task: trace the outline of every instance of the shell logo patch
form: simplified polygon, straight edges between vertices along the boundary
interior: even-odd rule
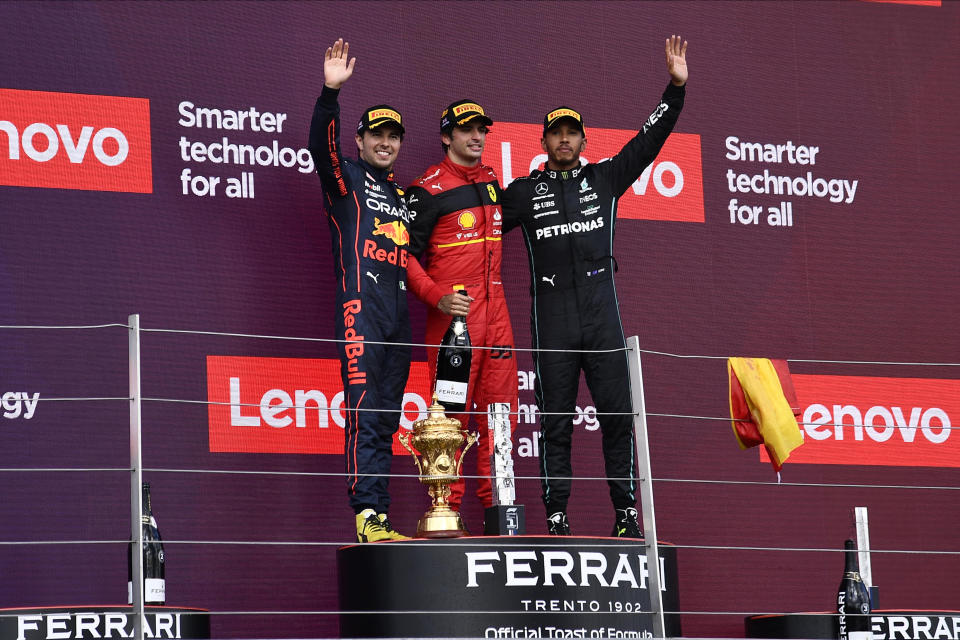
[[[458,217],[458,224],[462,230],[472,230],[476,226],[477,220],[476,216],[471,210],[464,210]]]

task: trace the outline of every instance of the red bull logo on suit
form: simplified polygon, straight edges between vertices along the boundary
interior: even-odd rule
[[[399,246],[405,246],[409,244],[409,234],[405,224],[401,221],[397,220],[386,223],[381,223],[379,218],[375,218],[373,235],[383,235],[390,239]]]

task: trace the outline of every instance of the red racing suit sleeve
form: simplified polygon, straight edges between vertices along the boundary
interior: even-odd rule
[[[445,290],[433,281],[420,264],[416,256],[410,255],[407,264],[407,284],[411,291],[423,302],[431,308],[436,308],[440,300],[445,294],[450,292]]]
[[[435,198],[420,186],[411,186],[407,191],[406,201],[410,217],[410,243],[409,247],[410,259],[407,266],[407,282],[410,289],[419,299],[431,308],[437,308],[440,299],[449,292],[437,284],[426,272],[420,262],[426,252],[430,237],[439,215],[439,211]]]

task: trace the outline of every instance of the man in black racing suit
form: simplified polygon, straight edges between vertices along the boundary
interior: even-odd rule
[[[686,42],[674,35],[666,41],[666,60],[671,79],[659,104],[634,138],[610,161],[580,165],[580,155],[586,144],[582,116],[572,108],[560,107],[545,115],[542,144],[548,158],[544,168],[512,182],[504,193],[504,233],[517,226],[522,229],[530,264],[532,305],[531,327],[536,378],[535,397],[542,415],[540,452],[542,495],[550,534],[570,535],[566,512],[570,491],[572,422],[582,369],[599,415],[606,475],[615,512],[614,536],[641,538],[636,509],[635,450],[627,360],[614,279],[613,239],[618,199],[656,157],[675,124],[683,104],[687,77]]]
[[[350,505],[355,510],[358,542],[406,538],[393,529],[386,514],[391,500],[387,489],[392,459],[392,439],[401,419],[402,401],[410,363],[410,331],[407,308],[406,274],[409,216],[400,190],[393,180],[392,168],[404,135],[400,113],[386,104],[365,109],[355,137],[360,157],[355,161],[343,158],[340,145],[339,90],[352,74],[355,58],[347,62],[348,44],[339,39],[324,55],[324,87],[316,103],[310,129],[309,148],[324,189],[324,204],[330,226],[336,282],[336,336],[345,342],[338,345],[344,394],[346,475]],[[404,343],[399,346],[372,343]]]

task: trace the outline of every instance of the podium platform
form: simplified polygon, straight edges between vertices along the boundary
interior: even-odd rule
[[[923,639],[930,640],[936,638],[947,639],[960,637],[960,611],[886,610],[882,609],[871,612],[871,626],[874,638],[892,640]],[[836,615],[828,612],[814,612],[774,615],[758,615],[745,618],[745,634],[747,638],[794,638],[817,639],[836,638]]]
[[[70,606],[0,609],[0,640],[36,640],[111,639],[132,638],[134,625],[131,605],[81,605]],[[206,639],[210,637],[209,612],[205,609],[159,606],[147,606],[145,610],[143,633],[145,638],[179,640]]]
[[[430,637],[523,637],[528,638],[571,637],[652,637],[653,624],[648,587],[648,569],[643,541],[596,537],[495,536],[382,542],[341,547],[337,554],[341,637]],[[676,548],[661,542],[659,546],[664,610],[679,611]],[[668,636],[681,636],[679,615],[664,617]]]

